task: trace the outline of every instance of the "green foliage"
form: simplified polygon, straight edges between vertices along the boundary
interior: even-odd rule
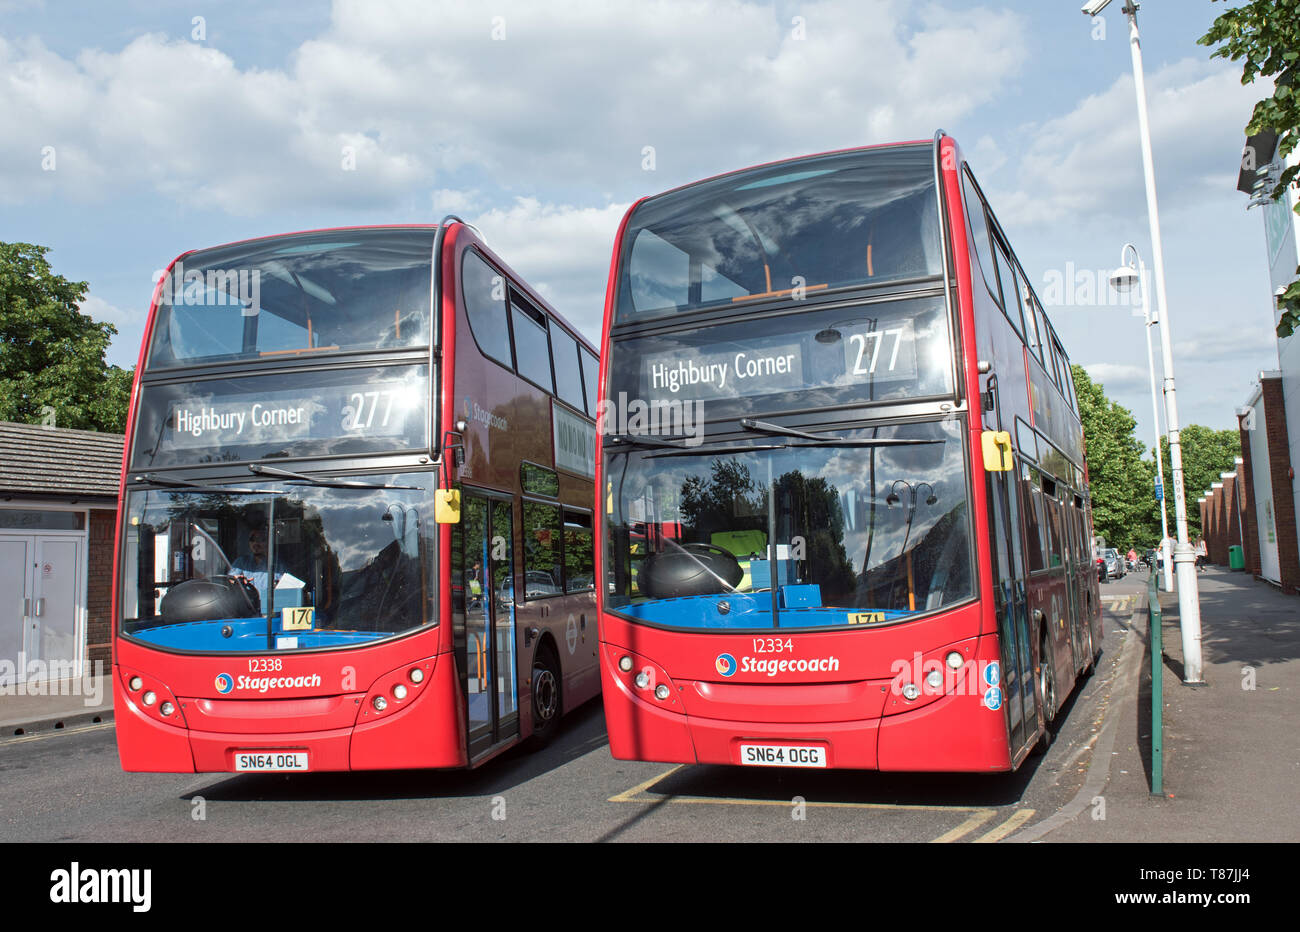
[[[1150,505],[1153,495],[1154,466],[1143,460],[1144,447],[1133,434],[1137,423],[1131,412],[1106,396],[1102,385],[1093,382],[1081,365],[1072,365],[1072,372],[1084,431],[1092,507],[1094,533],[1104,535],[1109,545],[1125,552],[1131,547],[1142,551],[1159,539],[1159,512],[1152,512]]]
[[[1220,45],[1210,56],[1243,62],[1241,84],[1246,85],[1261,77],[1274,79],[1274,94],[1257,102],[1245,131],[1248,136],[1270,129],[1278,133],[1277,155],[1284,160],[1300,142],[1300,88],[1294,84],[1297,63],[1300,59],[1300,0],[1252,0],[1222,13],[1197,43],[1206,46]],[[1300,324],[1300,279],[1290,285],[1278,302],[1282,315],[1277,328],[1278,337],[1288,337]],[[1272,192],[1273,198],[1281,197],[1288,185],[1300,185],[1300,165],[1285,168]]]
[[[1220,481],[1220,474],[1235,469],[1235,459],[1241,455],[1239,431],[1231,429],[1215,430],[1192,423],[1181,430],[1180,438],[1189,534],[1189,540],[1194,542],[1202,531],[1197,498],[1215,482]],[[1176,537],[1174,510],[1172,474],[1167,436],[1160,439],[1164,470],[1164,484],[1168,501],[1168,516],[1170,535]],[[1154,461],[1147,466],[1154,472]]]
[[[30,244],[0,242],[0,420],[33,424],[44,423],[59,427],[117,432],[124,430],[133,372],[106,364],[105,351],[116,330],[111,324],[98,322],[81,313],[77,305],[85,298],[87,282],[72,282],[54,273],[45,258],[49,248]]]

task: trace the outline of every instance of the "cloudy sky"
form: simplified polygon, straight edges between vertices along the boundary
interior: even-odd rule
[[[739,0],[381,0],[296,3],[284,11],[259,2],[0,0],[0,240],[45,244],[58,273],[91,283],[83,310],[118,327],[109,361],[134,365],[155,273],[181,251],[259,235],[348,224],[433,222],[452,210],[479,226],[495,249],[595,341],[613,236],[625,208],[639,196],[756,162],[863,144],[930,137],[940,126],[957,137],[1043,299],[1070,354],[1139,418],[1139,438],[1148,446],[1153,430],[1142,325],[1132,308],[1107,304],[1103,282],[1129,240],[1151,261],[1126,23],[1115,2],[1098,24],[1079,13],[1079,0],[743,2]],[[1195,43],[1225,4],[1196,0],[1147,0],[1140,11],[1182,420],[1230,428],[1260,369],[1277,367],[1262,218],[1235,189],[1245,123],[1263,88],[1240,86],[1240,70]]]

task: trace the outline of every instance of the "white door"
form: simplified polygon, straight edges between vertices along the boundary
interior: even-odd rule
[[[0,536],[0,680],[7,679],[6,668],[12,663],[18,679],[26,679],[20,663],[31,621],[28,616],[31,594],[28,588],[32,574],[33,538],[21,536]]]
[[[31,588],[34,597],[33,612],[37,624],[30,629],[34,636],[28,648],[28,656],[40,658],[52,678],[79,676],[74,667],[77,657],[77,624],[80,614],[82,541],[67,537],[36,537],[36,551]]]

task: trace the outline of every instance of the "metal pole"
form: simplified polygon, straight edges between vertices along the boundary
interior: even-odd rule
[[[1137,4],[1131,0],[1122,9],[1130,24],[1130,45],[1134,76],[1150,229],[1161,335],[1164,385],[1177,534],[1174,561],[1177,573],[1179,612],[1184,660],[1184,684],[1202,686],[1201,624],[1194,551],[1189,541],[1184,487],[1179,424],[1177,412],[1169,316],[1158,214],[1139,34],[1136,17]]]
[[[1138,258],[1139,282],[1142,292],[1151,394],[1153,411],[1153,429],[1155,437],[1154,449],[1158,479],[1163,489],[1163,457],[1159,442],[1160,436],[1160,424],[1151,339],[1151,327],[1156,323],[1146,291],[1146,274],[1145,267],[1135,247],[1131,247]],[[1160,545],[1162,559],[1164,587],[1166,592],[1173,592],[1173,571],[1169,540],[1167,513],[1167,490],[1163,490],[1160,502],[1162,534]]]

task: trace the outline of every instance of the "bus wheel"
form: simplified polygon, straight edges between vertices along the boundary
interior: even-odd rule
[[[1053,738],[1051,724],[1055,716],[1054,706],[1055,692],[1054,671],[1050,655],[1047,636],[1045,632],[1040,635],[1040,657],[1039,664],[1035,671],[1034,683],[1039,702],[1043,727],[1043,732],[1029,753],[1035,756],[1043,756],[1050,747]]]
[[[1096,663],[1099,653],[1095,648],[1092,630],[1091,629],[1091,613],[1085,618],[1084,625],[1086,634],[1085,655],[1085,664],[1082,674],[1085,677],[1091,677],[1095,671]]]
[[[1046,725],[1050,725],[1054,720],[1056,712],[1056,684],[1054,670],[1054,662],[1050,647],[1049,637],[1044,629],[1040,639],[1040,661],[1037,678],[1036,676],[1044,721]]]
[[[559,667],[550,648],[545,644],[538,649],[533,661],[532,676],[532,702],[534,730],[531,739],[532,747],[537,748],[545,746],[554,738],[562,711],[562,699]]]

